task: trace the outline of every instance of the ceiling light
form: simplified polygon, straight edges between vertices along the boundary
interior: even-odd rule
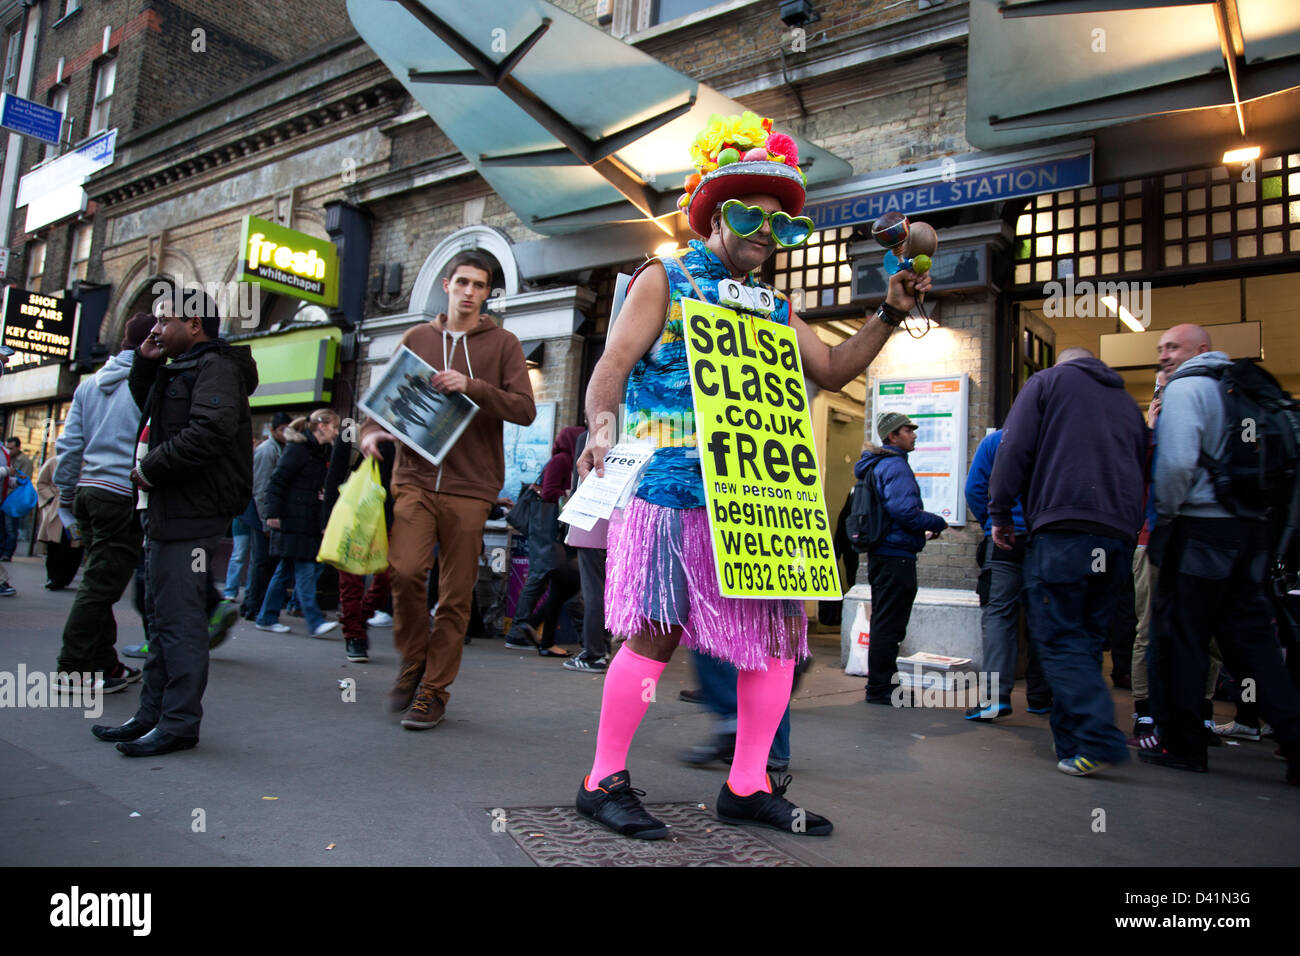
[[[1101,301],[1106,307],[1119,316],[1120,320],[1131,330],[1135,332],[1142,332],[1147,331],[1127,308],[1119,305],[1118,300],[1113,296],[1103,296]]]
[[[1249,162],[1260,157],[1261,153],[1261,148],[1257,146],[1252,146],[1226,151],[1223,155],[1222,161],[1225,165],[1229,164]]]
[[[667,241],[655,247],[654,254],[657,257],[670,256],[678,250],[678,244],[674,241]]]

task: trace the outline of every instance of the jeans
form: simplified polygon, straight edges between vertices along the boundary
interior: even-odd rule
[[[528,533],[529,561],[528,576],[517,600],[512,621],[511,633],[518,636],[545,588],[544,579],[554,568],[556,562],[555,545],[558,509],[556,503],[537,501],[532,509]]]
[[[737,684],[738,670],[729,663],[693,650],[691,656],[696,669],[704,702],[718,717],[717,733],[722,734],[735,734],[737,726]],[[788,764],[790,757],[790,732],[791,720],[788,704],[771,745],[769,760],[775,763]]]
[[[3,514],[3,526],[0,531],[0,558],[8,559],[12,557],[19,543],[19,530],[23,519],[17,518],[7,514]]]
[[[250,545],[251,534],[234,535],[232,552],[226,575],[224,590],[224,596],[228,599],[233,599],[237,594],[244,579]]]
[[[1016,561],[999,559],[994,553],[991,541],[984,567],[990,574],[989,598],[982,610],[982,669],[991,675],[997,673],[999,702],[1000,707],[1009,706],[1018,665],[1020,611],[1024,601],[1024,580],[1023,565]],[[1032,639],[1029,645],[1026,675],[1028,705],[1034,708],[1049,706],[1052,698],[1051,690],[1043,676]]]
[[[583,656],[590,661],[609,656],[610,636],[605,626],[604,599],[605,566],[607,554],[605,548],[578,548],[578,561],[581,579],[581,587],[585,613],[582,630]]]
[[[1114,724],[1115,705],[1102,673],[1103,649],[1122,575],[1131,571],[1132,546],[1115,537],[1072,531],[1042,531],[1030,537],[1024,569],[1031,639],[1036,645],[1041,666],[1053,693],[1053,708],[1050,721],[1058,758],[1067,759],[1080,755],[1099,762],[1120,763],[1129,760],[1125,736]]]
[[[284,598],[285,588],[293,575],[294,592],[302,609],[308,629],[313,632],[326,621],[317,604],[316,595],[317,563],[313,561],[298,561],[288,558],[282,558],[268,585],[267,591],[256,624],[266,626],[277,622]]]
[[[269,555],[269,535],[259,528],[251,527],[249,533],[248,560],[249,568],[247,585],[240,612],[246,620],[257,615],[265,596],[268,582],[278,561]]]

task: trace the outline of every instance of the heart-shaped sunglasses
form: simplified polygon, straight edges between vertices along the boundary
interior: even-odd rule
[[[803,244],[808,240],[815,228],[813,221],[807,217],[792,217],[780,209],[770,214],[760,207],[747,205],[737,199],[729,199],[722,204],[722,216],[728,227],[738,236],[747,237],[756,234],[766,220],[770,223],[770,232],[775,243],[782,248],[792,248]]]

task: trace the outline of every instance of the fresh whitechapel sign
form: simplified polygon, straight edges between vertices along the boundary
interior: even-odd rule
[[[331,243],[256,217],[250,216],[244,218],[240,262],[240,279],[259,283],[265,290],[287,295],[328,307],[336,306],[338,302],[338,256],[336,247]]]

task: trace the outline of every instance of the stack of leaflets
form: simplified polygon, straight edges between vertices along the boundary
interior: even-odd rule
[[[918,652],[907,657],[898,657],[897,662],[897,669],[902,687],[915,687],[938,686],[945,690],[955,689],[959,684],[964,685],[966,678],[958,676],[963,672],[967,671],[972,663],[972,659],[955,657],[922,652]]]

